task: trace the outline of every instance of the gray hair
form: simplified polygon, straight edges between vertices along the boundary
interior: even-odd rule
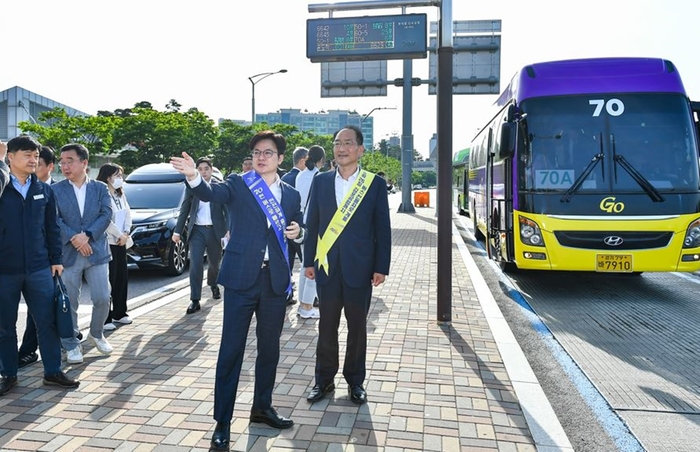
[[[307,157],[308,153],[309,152],[307,148],[303,147],[297,147],[293,152],[293,163],[295,166],[303,159]]]

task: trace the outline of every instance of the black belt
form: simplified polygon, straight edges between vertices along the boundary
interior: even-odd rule
[[[269,267],[269,260],[264,260],[262,263],[261,268],[264,269],[268,269]]]
[[[207,228],[213,228],[213,225],[205,225],[195,224],[195,226],[197,226]]]

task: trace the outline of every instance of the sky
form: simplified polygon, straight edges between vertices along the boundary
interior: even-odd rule
[[[375,142],[393,135],[402,136],[402,88],[389,86],[387,97],[321,98],[320,65],[306,59],[306,19],[328,17],[328,13],[308,13],[309,4],[329,3],[294,0],[257,0],[252,2],[212,0],[185,1],[177,0],[29,0],[0,2],[0,31],[3,43],[0,91],[16,85],[87,113],[125,108],[146,100],[161,112],[172,98],[186,109],[194,107],[216,121],[220,118],[251,120],[251,86],[248,76],[285,69],[289,72],[269,77],[255,85],[256,113],[268,113],[287,107],[315,112],[333,109],[354,110],[363,115],[378,107],[397,108],[373,111]],[[700,59],[697,55],[697,19],[700,15],[700,2],[689,0],[590,0],[583,2],[544,0],[516,0],[482,1],[452,0],[453,20],[501,20],[501,91],[520,68],[534,62],[590,57],[627,56],[666,58],[676,64],[691,100],[700,100]],[[487,121],[484,115],[498,95],[455,95],[453,102],[453,153],[468,146],[476,131]],[[428,94],[428,85],[413,88],[413,111],[412,130],[415,150],[427,157],[430,139],[437,131],[436,96]],[[335,13],[334,17],[369,15],[401,14],[400,8]],[[413,60],[413,77],[429,79],[428,59]],[[406,13],[426,13],[429,21],[438,21],[438,7],[410,7]],[[389,61],[388,79],[402,77],[402,61]]]

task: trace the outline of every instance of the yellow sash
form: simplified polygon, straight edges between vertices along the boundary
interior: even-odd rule
[[[340,235],[349,221],[351,219],[367,192],[375,175],[365,170],[360,170],[359,174],[343,200],[340,207],[336,211],[329,224],[323,237],[319,237],[315,259],[318,263],[319,270],[323,270],[329,275],[328,253],[333,245]]]

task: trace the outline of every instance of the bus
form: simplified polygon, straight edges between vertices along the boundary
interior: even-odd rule
[[[468,208],[476,237],[484,241],[488,256],[504,269],[584,271],[607,273],[690,272],[700,270],[700,187],[698,141],[698,115],[700,103],[690,101],[685,92],[679,72],[672,62],[663,59],[627,57],[566,60],[531,64],[519,70],[496,101],[487,122],[472,140],[469,159]]]
[[[465,215],[468,211],[468,174],[469,148],[466,148],[454,153],[452,165],[453,177],[453,201],[455,201],[459,214]]]

